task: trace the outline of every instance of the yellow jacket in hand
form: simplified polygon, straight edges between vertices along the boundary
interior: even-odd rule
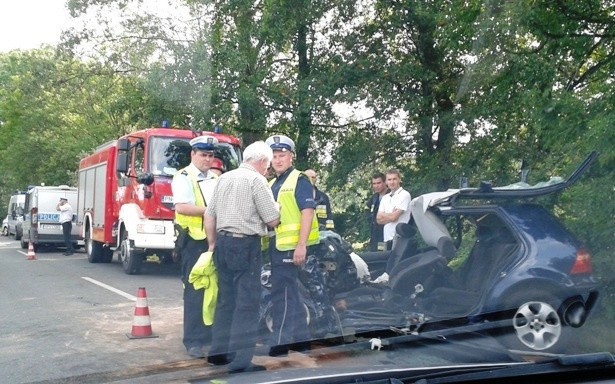
[[[205,289],[203,307],[203,318],[204,324],[209,326],[213,324],[214,314],[217,300],[218,290],[217,276],[215,266],[213,260],[213,252],[203,252],[192,269],[189,276],[189,283],[193,284],[194,290]]]

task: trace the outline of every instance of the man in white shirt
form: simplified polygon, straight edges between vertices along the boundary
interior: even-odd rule
[[[56,210],[60,212],[59,217],[59,221],[62,227],[63,231],[63,238],[66,246],[66,250],[63,254],[67,256],[72,255],[74,251],[71,235],[72,229],[73,211],[71,206],[66,198],[61,198],[56,207]]]
[[[411,197],[410,193],[401,187],[401,177],[400,172],[396,169],[392,169],[386,172],[386,184],[390,191],[382,198],[376,218],[378,224],[384,225],[383,232],[383,240],[387,245],[387,249],[391,249],[393,239],[395,235],[395,228],[398,223],[408,223],[411,215],[410,208]]]

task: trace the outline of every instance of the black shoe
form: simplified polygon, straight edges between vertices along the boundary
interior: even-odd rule
[[[202,348],[196,347],[192,347],[187,350],[188,355],[189,355],[194,358],[204,358],[205,356],[205,355],[201,349]]]
[[[257,356],[269,356],[270,348],[269,346],[265,345],[257,345],[254,350],[254,355]]]
[[[269,356],[274,357],[281,357],[286,356],[288,355],[289,347],[286,345],[275,345],[277,346],[272,346],[269,351]]]
[[[229,374],[237,373],[250,372],[265,371],[266,367],[262,365],[252,364],[248,366],[243,368],[233,368],[228,370]]]
[[[216,355],[211,355],[207,357],[207,360],[209,364],[216,365],[226,365],[228,364],[233,360],[228,357],[228,355],[223,354],[220,354]]]
[[[64,252],[63,255],[68,256],[73,255],[73,252]]]
[[[294,343],[290,348],[291,350],[302,353],[308,354],[311,350],[311,345],[310,343],[306,341],[307,342],[302,342]]]

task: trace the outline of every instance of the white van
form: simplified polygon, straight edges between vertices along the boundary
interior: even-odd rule
[[[62,185],[60,186],[36,186],[29,189],[26,194],[24,208],[25,213],[22,227],[21,248],[27,249],[30,241],[35,246],[45,244],[63,246],[64,244],[62,227],[59,221],[59,212],[56,208],[60,198],[66,198],[74,211],[77,206],[78,195],[77,188]],[[73,216],[72,239],[75,246],[80,238],[76,224],[76,213]]]
[[[26,194],[23,192],[11,196],[8,206],[7,215],[7,235],[9,236],[13,235],[15,238],[15,240],[20,240],[22,236],[22,224],[24,212],[24,206]]]

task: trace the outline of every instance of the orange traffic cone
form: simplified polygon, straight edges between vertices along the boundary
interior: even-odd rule
[[[29,244],[27,256],[26,260],[36,260],[36,257],[33,244],[30,240]]]
[[[132,339],[145,338],[153,338],[159,336],[153,335],[149,313],[149,310],[147,302],[146,291],[144,287],[138,288],[136,304],[133,321],[132,330],[130,334],[126,334],[128,338]]]

